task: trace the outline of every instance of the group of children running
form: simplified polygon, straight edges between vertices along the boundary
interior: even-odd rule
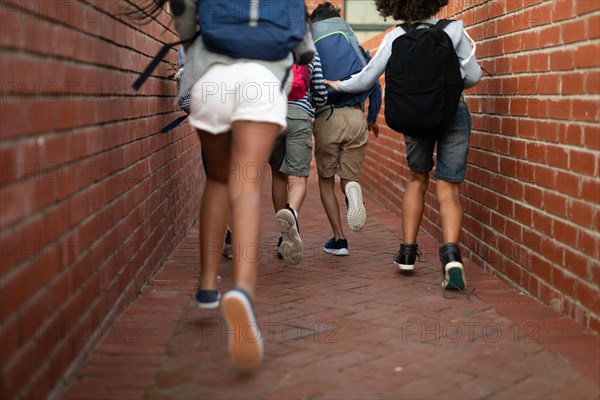
[[[396,39],[412,30],[428,29],[439,22],[434,17],[449,0],[374,0],[375,5],[382,16],[405,22],[387,33],[373,58],[359,46],[348,25],[341,19],[339,8],[328,2],[318,5],[309,16],[294,48],[284,57],[234,56],[213,46],[211,21],[201,14],[215,11],[203,3],[220,3],[201,0],[169,0],[176,29],[181,38],[195,38],[200,25],[203,38],[185,43],[186,59],[180,93],[189,92],[191,100],[189,111],[190,124],[197,129],[202,145],[207,177],[200,214],[201,276],[195,298],[202,308],[221,308],[230,332],[229,349],[234,364],[241,369],[250,370],[259,367],[263,353],[263,343],[253,306],[256,284],[260,234],[262,177],[268,161],[272,175],[272,196],[276,222],[281,233],[276,250],[289,264],[298,264],[302,258],[299,216],[306,193],[314,142],[314,150],[321,200],[334,236],[324,244],[324,252],[337,256],[350,255],[335,191],[335,175],[339,177],[346,204],[346,220],[351,230],[360,231],[366,222],[366,212],[359,182],[370,130],[378,136],[376,120],[381,104],[379,79],[388,67]],[[424,198],[434,164],[433,153],[437,145],[435,174],[443,235],[440,252],[443,288],[465,290],[466,280],[458,244],[463,214],[460,197],[460,183],[464,180],[471,127],[471,117],[466,102],[461,98],[454,116],[447,128],[432,137],[405,136],[407,162],[411,173],[402,202],[402,242],[393,262],[402,271],[413,270],[419,253],[417,236],[424,208]],[[475,55],[475,45],[466,32],[461,21],[452,21],[443,27],[454,48],[465,88],[475,85],[482,76]],[[216,285],[221,253],[213,249],[222,247],[227,221],[231,221],[231,242],[235,251],[242,251],[244,256],[233,257],[234,288],[221,297]],[[348,43],[336,44],[335,34],[340,32],[355,49],[358,67],[348,80],[334,70],[335,52]],[[304,69],[306,90],[302,97],[289,101],[285,88],[287,82],[292,82],[291,66],[312,51]],[[259,179],[232,179],[231,169],[252,165]],[[261,1],[253,1],[249,10],[249,26],[260,26]],[[167,0],[152,0],[157,11]],[[234,1],[229,1],[225,7],[231,13]],[[365,103],[369,99],[368,115],[365,119]]]

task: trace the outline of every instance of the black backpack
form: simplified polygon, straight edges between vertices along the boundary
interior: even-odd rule
[[[430,27],[421,29],[404,24],[400,25],[406,32],[395,40],[392,45],[392,53],[386,68],[385,115],[387,125],[394,130],[409,136],[428,137],[443,135],[454,120],[464,86],[459,63],[451,38],[443,29],[453,20],[440,20],[436,25],[421,23]]]

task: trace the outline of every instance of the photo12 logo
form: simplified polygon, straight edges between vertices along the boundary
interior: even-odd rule
[[[537,335],[539,328],[535,323],[529,322],[523,324],[515,323],[506,326],[493,321],[484,323],[480,322],[465,322],[436,323],[422,322],[407,322],[401,325],[401,336],[402,342],[416,341],[437,343],[444,342],[456,343],[461,342],[471,342],[482,339],[486,342],[492,343],[496,343],[503,339],[516,342],[529,343],[538,343]]]
[[[297,342],[301,340],[311,340],[315,343],[322,343],[327,344],[336,343],[340,340],[336,337],[340,327],[335,323],[330,322],[326,323],[317,322],[310,326],[302,326],[292,323],[283,323],[272,321],[266,321],[259,324],[255,323],[245,324],[236,323],[231,329],[224,324],[211,323],[201,325],[200,339],[204,343],[214,340],[218,340],[222,343],[226,343],[229,335],[233,335],[233,341],[237,343],[243,341],[248,341],[255,342],[260,340],[271,343],[292,342]]]
[[[39,22],[43,20],[54,20],[69,24],[75,24],[83,22],[88,23],[99,23],[105,13],[101,10],[93,5],[74,0],[68,1],[26,0],[28,1],[10,2],[4,1],[0,2],[0,22],[5,23],[11,19],[23,24]],[[115,1],[108,1],[104,0],[104,9],[108,5],[112,6],[116,11],[119,2]],[[25,7],[18,3],[26,3]]]

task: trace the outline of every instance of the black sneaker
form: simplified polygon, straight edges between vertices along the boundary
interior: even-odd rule
[[[337,241],[334,237],[328,241],[323,248],[324,252],[337,256],[349,256],[348,243],[346,239],[337,239]]]
[[[229,227],[227,227],[227,229],[224,241],[222,253],[223,256],[228,259],[232,259],[233,257],[231,233],[231,231]]]
[[[275,248],[276,254],[278,258],[283,259],[283,257],[281,253],[281,245],[283,238],[280,234],[276,247]]]
[[[416,260],[418,259],[421,254],[420,250],[418,248],[418,243],[411,244],[407,244],[402,241],[399,251],[394,258],[394,264],[402,271],[410,271],[414,270]]]
[[[281,233],[282,239],[280,246],[280,251],[283,258],[288,263],[293,265],[298,264],[302,260],[303,244],[299,232],[299,225],[294,210],[287,204],[285,208],[278,211],[276,215],[276,223]]]
[[[454,290],[459,290],[464,291],[467,286],[459,246],[455,243],[447,243],[440,248],[439,253],[442,266],[442,274],[443,278],[442,285],[445,289]]]
[[[209,309],[214,309],[219,307],[220,297],[220,293],[216,290],[202,290],[198,289],[195,294],[195,298],[197,302],[198,308]]]

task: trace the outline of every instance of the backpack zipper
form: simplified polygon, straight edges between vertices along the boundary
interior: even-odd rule
[[[254,27],[258,26],[259,14],[259,0],[250,0],[249,19],[249,26]]]

